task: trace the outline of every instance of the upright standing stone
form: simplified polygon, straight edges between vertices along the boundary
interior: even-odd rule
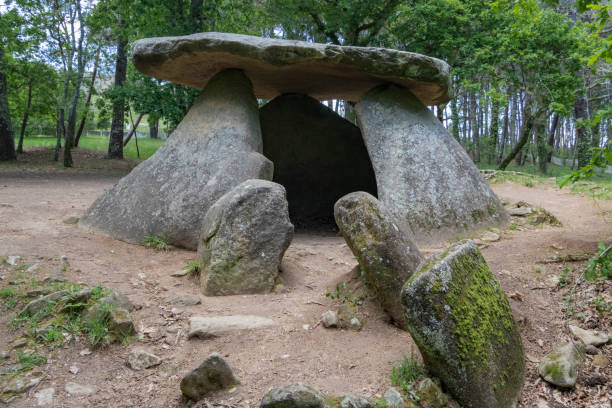
[[[198,257],[202,292],[207,295],[227,295],[268,292],[274,288],[275,281],[278,276],[281,260],[293,237],[294,228],[289,219],[288,207],[285,190],[281,185],[266,180],[247,180],[224,195],[209,209],[204,218],[198,249]]]
[[[408,225],[418,243],[430,243],[465,234],[473,230],[503,223],[507,217],[503,207],[462,147],[445,129],[436,117],[407,89],[389,84],[377,87],[366,93],[356,105],[357,118],[375,171],[378,188],[378,197],[397,217]]]
[[[106,234],[128,242],[139,243],[147,236],[166,236],[171,244],[193,249],[197,247],[202,217],[214,202],[225,193],[243,181],[255,178],[272,179],[273,164],[262,155],[262,142],[257,101],[254,96],[251,83],[240,70],[224,70],[212,78],[183,120],[166,142],[152,157],[141,164],[95,201],[80,220],[80,225],[88,229]]]
[[[334,212],[337,225],[363,270],[367,282],[373,289],[382,306],[397,324],[402,328],[406,328],[400,296],[403,285],[417,269],[423,260],[423,257],[418,249],[410,240],[405,232],[400,229],[394,218],[377,199],[365,192],[354,192],[343,197],[335,204]]]
[[[434,256],[409,279],[402,291],[402,299],[409,330],[421,353],[428,371],[439,378],[455,399],[461,406],[471,408],[514,408],[523,385],[525,364],[521,336],[507,300],[476,245],[471,240],[453,245],[441,253]]]

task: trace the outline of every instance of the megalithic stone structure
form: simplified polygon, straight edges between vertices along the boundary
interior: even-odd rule
[[[262,137],[255,97],[270,99],[289,94],[307,95],[318,100],[339,99],[356,102],[361,134],[371,161],[380,200],[412,233],[415,242],[422,243],[451,238],[505,222],[506,216],[502,206],[462,149],[424,107],[449,101],[450,87],[449,66],[441,60],[413,53],[381,48],[350,47],[219,33],[202,33],[181,37],[150,38],[136,41],[132,48],[135,67],[153,77],[205,90],[163,147],[100,197],[85,214],[80,223],[84,227],[127,241],[138,243],[148,235],[166,236],[173,245],[196,249],[203,215],[220,196],[247,179],[272,179],[272,163],[262,155]],[[283,158],[281,170],[291,173],[275,175],[274,180],[301,180],[294,170],[286,170],[286,163],[303,164],[297,172],[310,173],[309,165],[317,162],[301,148],[300,156]],[[372,180],[353,180],[345,185],[336,177],[324,200],[331,203],[358,185],[369,191]],[[292,194],[296,189],[286,185],[290,200],[307,200],[301,203],[289,203],[290,208],[313,208],[318,194]],[[283,123],[283,132],[272,131],[263,138],[290,137],[304,124]],[[323,131],[332,146],[338,136],[350,141],[353,130],[330,132]],[[316,218],[333,218],[333,207],[329,205],[329,214],[317,212]],[[327,117],[330,112],[313,112],[310,117]],[[318,149],[327,149],[317,136]],[[355,172],[350,177],[363,173],[368,178],[369,171]],[[320,182],[323,186],[330,181],[322,176]],[[349,154],[351,149],[334,149]],[[278,103],[292,98],[280,97]],[[347,160],[335,160],[336,165]]]

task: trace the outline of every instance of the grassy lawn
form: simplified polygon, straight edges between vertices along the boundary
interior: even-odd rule
[[[144,160],[152,156],[165,141],[164,139],[139,138],[138,143],[140,154],[140,159]],[[102,136],[83,136],[80,141],[79,146],[86,149],[98,150],[107,152],[108,148],[109,139]],[[24,148],[31,147],[54,147],[57,139],[53,136],[31,136],[24,138]],[[125,148],[124,146],[124,155],[128,157],[137,158],[136,144],[133,137]],[[18,138],[15,139],[15,146],[18,142]]]

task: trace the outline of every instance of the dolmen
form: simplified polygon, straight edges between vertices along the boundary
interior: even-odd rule
[[[276,182],[286,189],[290,217],[296,227],[321,222],[333,222],[333,205],[341,197],[353,191],[365,191],[377,197],[418,244],[433,243],[504,223],[507,217],[502,205],[464,151],[426,106],[442,104],[449,100],[450,90],[449,66],[441,60],[413,53],[389,49],[340,46],[221,33],[201,33],[187,36],[142,39],[133,43],[133,60],[137,69],[155,78],[201,89],[201,93],[182,121],[159,150],[97,199],[80,220],[80,226],[127,242],[140,243],[148,236],[164,236],[173,245],[191,249],[198,248],[204,215],[220,198],[245,181],[258,179]],[[358,127],[318,101],[337,99],[353,102]]]

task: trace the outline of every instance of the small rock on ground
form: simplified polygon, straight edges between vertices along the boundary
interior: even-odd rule
[[[323,326],[327,328],[338,327],[338,314],[334,311],[328,310],[322,314],[321,323],[322,321]]]
[[[350,395],[346,395],[343,399],[340,404],[340,408],[375,408],[375,406],[372,402],[367,399],[360,396]]]
[[[573,335],[581,341],[586,345],[599,346],[606,344],[610,339],[610,334],[599,331],[589,330],[585,330],[576,326],[570,325],[569,324],[569,328]]]
[[[189,272],[188,270],[182,269],[177,271],[176,271],[171,274],[171,276],[176,277],[181,277],[186,276]]]
[[[65,390],[68,394],[73,395],[78,395],[85,396],[93,394],[96,392],[96,388],[94,386],[84,385],[72,382],[68,382],[65,386]]]
[[[32,371],[19,375],[18,375],[9,380],[4,386],[1,393],[12,394],[18,394],[22,393],[39,384],[42,379],[44,374],[39,371]]]
[[[37,405],[40,406],[45,406],[52,405],[53,403],[53,399],[55,391],[56,390],[53,387],[47,388],[41,390],[34,394],[34,396],[37,400]]]
[[[201,303],[201,299],[198,295],[182,294],[183,295],[178,295],[168,298],[168,303],[175,306],[182,306],[184,307],[189,306],[193,306]]]
[[[415,392],[419,398],[419,406],[423,408],[445,408],[448,404],[448,398],[437,385],[430,378],[426,378],[420,381],[419,381],[415,388]]]
[[[301,383],[297,383],[286,387],[275,388],[267,392],[261,401],[260,408],[327,408],[324,395],[318,391]]]
[[[214,391],[231,387],[239,383],[226,361],[217,353],[212,353],[196,368],[187,374],[181,381],[180,386],[183,395],[190,399],[197,401],[207,394]]]
[[[128,364],[132,369],[137,370],[142,370],[156,366],[161,363],[161,358],[151,353],[141,350],[135,350],[130,353],[128,360]]]
[[[578,371],[585,358],[585,348],[584,344],[577,342],[571,342],[554,350],[542,359],[539,366],[539,375],[546,381],[561,388],[573,388],[576,382]]]
[[[602,354],[597,354],[599,355],[594,356],[592,362],[593,365],[598,367],[605,368],[610,364],[610,362],[606,356]]]
[[[258,316],[246,315],[235,315],[231,316],[215,316],[211,317],[205,316],[192,316],[189,320],[189,329],[188,338],[196,337],[203,338],[207,338],[216,337],[228,332],[246,329],[257,329],[276,325],[276,322],[270,319]]]
[[[407,408],[407,407],[402,396],[397,389],[392,387],[385,393],[384,398],[387,407],[392,408]]]

